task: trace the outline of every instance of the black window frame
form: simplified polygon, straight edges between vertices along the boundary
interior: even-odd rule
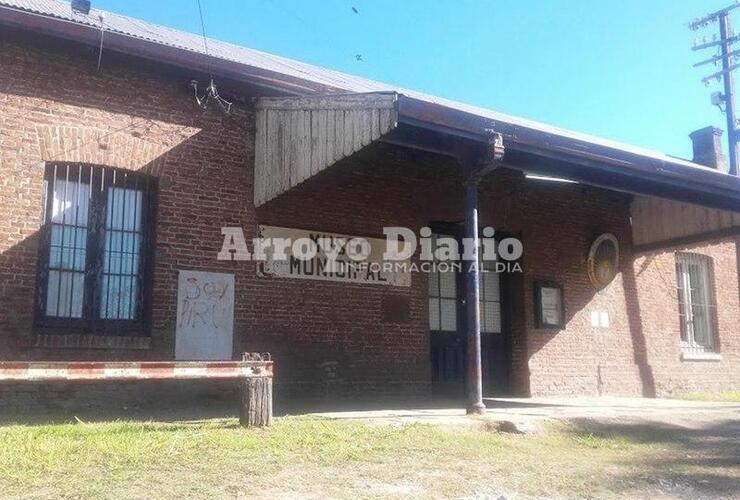
[[[154,237],[157,185],[154,177],[144,173],[94,164],[58,162],[46,162],[45,167],[43,193],[42,224],[39,234],[39,241],[34,329],[35,335],[62,334],[109,336],[150,336]],[[83,305],[81,318],[46,316],[47,289],[49,276],[54,183],[58,180],[64,180],[87,183],[91,186],[89,196]],[[139,268],[136,275],[138,282],[134,319],[108,319],[99,317],[102,294],[103,260],[105,248],[108,187],[142,190],[141,215],[141,240],[139,250]]]

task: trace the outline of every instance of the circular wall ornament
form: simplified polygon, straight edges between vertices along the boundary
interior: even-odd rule
[[[592,283],[598,288],[602,288],[609,284],[614,278],[618,272],[619,254],[619,244],[616,236],[610,233],[604,233],[595,239],[590,249],[587,263],[588,275]]]

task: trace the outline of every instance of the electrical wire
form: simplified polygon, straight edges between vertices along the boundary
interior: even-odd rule
[[[104,24],[104,18],[102,12],[100,15],[101,26],[100,24],[100,39],[99,52],[97,66],[97,71],[100,71],[101,66],[104,38],[105,29]]]
[[[198,96],[198,84],[196,80],[191,81],[191,86],[194,92],[196,101],[199,106],[204,109],[208,106],[209,100],[214,99],[225,114],[229,114],[231,110],[232,102],[226,100],[219,95],[217,88],[214,82],[212,66],[212,59],[209,52],[202,6],[201,0],[197,0],[197,3],[201,26],[201,32],[203,40],[203,44],[208,66],[208,70],[210,78],[210,83],[206,88],[203,96]]]
[[[212,69],[208,47],[206,32],[204,21],[203,11],[202,9],[201,0],[197,0],[197,3],[200,20],[201,28],[201,32],[203,40],[204,49],[206,56],[208,59],[209,71],[209,75],[212,80],[213,78]]]

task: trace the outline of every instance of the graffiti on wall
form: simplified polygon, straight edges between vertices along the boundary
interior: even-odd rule
[[[197,360],[232,359],[234,296],[234,275],[230,274],[180,270],[178,282],[176,343],[176,358],[183,360]]]

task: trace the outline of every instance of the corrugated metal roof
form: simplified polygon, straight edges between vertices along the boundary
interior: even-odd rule
[[[609,148],[676,165],[681,165],[715,171],[693,163],[653,151],[504,114],[492,110],[422,93],[320,67],[213,39],[208,39],[208,54],[216,58],[281,74],[346,92],[369,92],[392,91],[423,101],[479,116],[496,122],[500,122],[541,132]],[[201,36],[110,12],[93,8],[88,15],[73,12],[68,2],[56,0],[0,0],[0,6],[37,14],[100,29],[102,12],[105,29],[127,36],[200,54],[206,54]]]

